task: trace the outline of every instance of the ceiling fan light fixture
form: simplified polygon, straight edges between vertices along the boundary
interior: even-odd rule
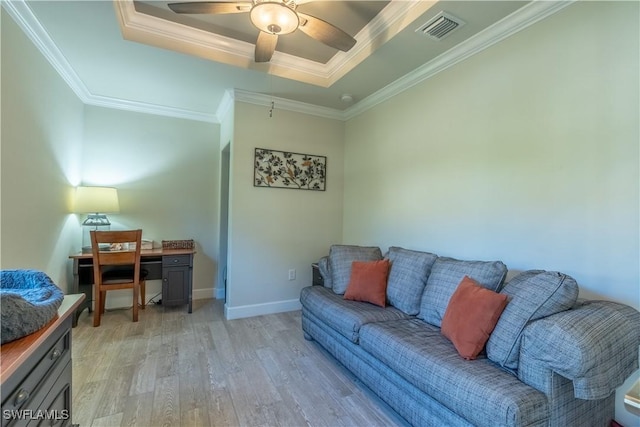
[[[288,1],[256,0],[250,12],[250,17],[252,24],[262,31],[267,33],[281,35],[291,33],[297,29],[299,25],[299,18],[294,9],[295,3]]]

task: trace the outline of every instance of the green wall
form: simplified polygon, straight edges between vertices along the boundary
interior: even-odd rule
[[[299,308],[299,294],[301,289],[311,283],[311,263],[326,254],[330,245],[340,240],[342,231],[343,171],[344,122],[276,109],[269,118],[268,107],[236,102],[234,109],[234,126],[231,152],[227,308],[228,317],[243,317]],[[255,147],[316,155],[327,156],[327,173],[326,191],[316,191],[258,187],[253,187],[254,151]],[[288,280],[289,269],[296,269],[296,280]]]
[[[502,260],[512,270],[542,269],[562,271],[574,277],[580,285],[582,297],[608,298],[640,308],[639,259],[639,180],[639,93],[639,2],[579,2],[358,116],[346,123],[345,158],[344,243],[395,245],[465,259]],[[623,395],[640,376],[638,370],[616,393],[616,418],[624,425],[637,425],[639,419],[623,408]]]
[[[77,218],[70,214],[73,187],[79,183],[82,151],[82,126],[85,108],[76,96],[2,8],[1,65],[1,176],[0,265],[2,269],[29,268],[45,271],[64,291],[70,271],[67,257],[81,238]]]
[[[563,271],[577,278],[585,294],[605,297],[639,307],[639,172],[638,161],[639,73],[638,2],[579,2],[349,121],[346,127],[344,241],[411,247],[462,258],[501,259],[513,270],[537,268]],[[608,31],[593,31],[597,27],[606,27]]]
[[[155,241],[158,246],[163,239],[195,239],[197,252],[194,262],[194,298],[212,298],[217,284],[219,176],[219,144],[220,126],[215,124],[84,105],[2,8],[2,75],[1,268],[31,268],[45,271],[65,291],[71,278],[71,263],[68,256],[79,251],[82,243],[81,222],[85,218],[72,212],[74,187],[81,184],[114,186],[119,189],[120,214],[109,214],[113,229],[142,228],[144,237]],[[107,300],[107,306],[130,306],[130,298],[115,293]],[[160,292],[160,282],[151,281],[147,296]]]

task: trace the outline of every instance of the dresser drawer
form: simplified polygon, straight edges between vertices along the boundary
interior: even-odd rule
[[[188,254],[183,255],[167,255],[162,257],[162,265],[164,269],[164,267],[179,266],[190,266],[191,262],[192,256]]]
[[[33,403],[38,405],[38,410],[33,412],[27,425],[41,427],[61,427],[71,425],[71,385],[72,377],[71,366],[72,362],[69,359],[64,366],[61,364],[57,365],[52,375],[45,382],[38,396]]]
[[[34,404],[38,404],[41,402],[35,402],[39,390],[47,378],[55,371],[58,366],[64,366],[71,360],[70,349],[70,330],[66,330],[64,334],[51,346],[46,349],[41,357],[30,372],[27,373],[22,380],[8,395],[2,405],[3,411],[11,411],[23,408],[32,408]],[[8,425],[11,421],[3,417],[2,422],[2,426]]]

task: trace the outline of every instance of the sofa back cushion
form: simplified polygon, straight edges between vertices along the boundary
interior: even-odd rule
[[[422,298],[418,317],[426,322],[439,327],[451,297],[464,277],[468,276],[482,286],[493,291],[499,291],[507,272],[507,266],[500,261],[467,261],[444,257],[439,257],[433,264]]]
[[[391,263],[391,269],[389,275],[387,289],[387,299],[391,305],[410,315],[415,315],[419,313],[421,298],[423,293],[432,267],[438,256],[432,253],[409,250],[398,247],[390,247],[387,255]]]
[[[578,285],[574,279],[562,273],[539,270],[530,270],[519,274],[509,281],[500,292],[507,295],[510,301],[500,318],[487,343],[487,357],[505,368],[514,369],[518,368],[521,337],[525,326],[530,322],[569,309],[575,305],[578,294]]]
[[[348,245],[332,245],[330,249],[329,258],[329,268],[331,275],[332,288],[335,293],[341,295],[345,293],[351,276],[351,270],[353,261],[376,261],[382,259],[382,254],[379,247],[371,247]]]

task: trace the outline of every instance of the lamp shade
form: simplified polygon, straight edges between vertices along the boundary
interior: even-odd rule
[[[75,213],[119,213],[119,205],[117,192],[116,188],[106,187],[76,187],[75,208]]]

